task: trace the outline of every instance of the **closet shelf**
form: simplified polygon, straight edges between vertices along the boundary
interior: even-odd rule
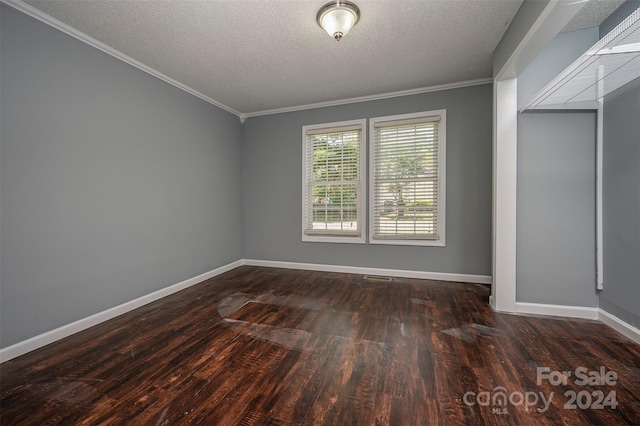
[[[544,109],[598,109],[598,100],[640,76],[640,7],[616,27],[563,71],[533,97],[529,101],[521,110]]]

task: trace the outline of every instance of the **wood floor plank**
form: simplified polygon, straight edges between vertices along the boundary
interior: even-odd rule
[[[598,321],[498,314],[488,306],[489,288],[483,285],[400,278],[382,281],[359,275],[243,266],[0,365],[0,424],[5,425],[197,424],[208,425],[516,425],[640,425],[640,347]],[[614,384],[580,383],[575,373],[580,366],[590,373],[603,369],[618,375]],[[538,367],[553,373],[572,372],[565,383],[553,383],[547,378],[538,381]],[[600,393],[615,396],[616,407],[591,405]],[[568,404],[571,393],[578,396],[579,407]]]

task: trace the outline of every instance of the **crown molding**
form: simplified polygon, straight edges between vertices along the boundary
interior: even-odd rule
[[[85,43],[153,76],[209,103],[241,118],[242,120],[242,114],[238,111],[223,104],[178,81],[131,57],[80,31],[73,27],[58,20],[36,8],[20,0],[0,0],[0,3],[4,3],[11,7],[32,17]]]
[[[493,78],[484,78],[424,87],[414,89],[370,95],[316,103],[259,111],[244,114],[245,119],[251,117],[278,114],[318,108],[328,107],[363,102],[387,99],[397,97],[414,95],[419,94],[468,87],[493,83]]]
[[[270,115],[319,108],[386,99],[391,98],[466,87],[493,83],[493,78],[486,78],[425,87],[400,91],[384,93],[302,105],[245,113],[236,110],[211,98],[196,90],[117,50],[69,25],[64,23],[21,0],[0,0],[3,3],[79,40],[155,77],[232,114],[237,115],[243,125],[248,117]]]

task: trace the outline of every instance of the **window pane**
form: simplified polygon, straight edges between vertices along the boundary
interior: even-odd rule
[[[342,185],[313,185],[313,192],[314,196],[312,209],[313,213],[312,230],[329,230],[356,231],[359,229],[358,224],[358,209],[357,205],[358,197],[356,184],[344,184]]]
[[[320,135],[315,135],[311,137],[311,141],[313,152],[313,180],[317,182],[320,181],[339,181],[358,180],[359,170],[358,164],[360,149],[360,141],[359,132],[350,132],[348,133],[335,133]]]
[[[305,154],[303,166],[305,177],[303,190],[304,202],[303,218],[304,222],[303,240],[308,241],[316,240],[334,242],[333,238],[346,240],[336,242],[364,242],[361,219],[363,198],[360,192],[362,188],[360,170],[360,163],[363,153],[362,138],[365,120],[328,124],[325,131],[320,126],[305,126],[304,131],[304,148]]]
[[[438,205],[440,194],[439,182],[441,178],[439,157],[440,147],[440,125],[444,118],[444,110],[436,116],[428,112],[423,117],[413,114],[375,119],[371,120],[374,136],[371,148],[373,156],[372,173],[372,216],[373,220],[372,235],[373,240],[406,239],[438,240],[440,236],[439,222],[439,209],[445,207]]]
[[[436,228],[436,218],[434,214],[436,201],[436,183],[432,181],[406,181],[382,184],[376,189],[379,196],[376,201],[381,207],[379,215],[380,233],[385,234],[399,233],[404,234],[435,234]]]

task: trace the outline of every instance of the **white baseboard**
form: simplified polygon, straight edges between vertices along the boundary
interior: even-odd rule
[[[487,276],[399,270],[315,264],[242,259],[237,261],[133,300],[57,328],[7,347],[0,350],[0,362],[4,362],[86,329],[150,303],[228,271],[243,265],[337,272],[390,276],[449,281],[457,281],[487,284],[491,284],[491,277]]]
[[[525,314],[532,314],[576,318],[598,320],[598,307],[587,307],[563,305],[548,304],[521,302],[516,302],[516,313]]]
[[[242,265],[242,261],[236,261],[202,274],[154,292],[106,310],[57,328],[2,349],[0,349],[0,362],[4,362],[86,329],[150,303],[211,278],[238,267]]]
[[[242,265],[281,268],[332,272],[387,276],[422,279],[448,281],[462,282],[486,284],[491,284],[491,277],[483,275],[455,274],[451,273],[430,272],[389,269],[333,265],[304,263],[275,261],[248,259],[242,259]]]
[[[44,333],[0,350],[0,362],[4,362],[91,327],[167,296],[243,265],[291,269],[388,276],[423,279],[474,283],[491,284],[491,276],[388,269],[274,261],[247,259],[242,259],[125,303]],[[640,330],[630,325],[613,315],[599,308],[520,302],[516,302],[516,314],[533,314],[599,320],[640,345]],[[490,296],[491,303],[494,296]]]
[[[639,344],[640,344],[640,329],[637,328],[629,324],[615,316],[601,309],[598,309],[598,319],[621,334]]]
[[[616,331],[633,341],[640,344],[640,330],[615,316],[599,308],[544,304],[521,302],[516,302],[516,314],[533,314],[574,318],[599,320]]]

